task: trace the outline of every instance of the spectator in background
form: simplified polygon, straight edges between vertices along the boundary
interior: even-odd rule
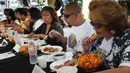
[[[82,9],[83,1],[81,0],[68,0],[68,2],[75,2],[79,4]]]
[[[48,0],[48,5],[53,8],[55,9],[55,2],[58,0]]]

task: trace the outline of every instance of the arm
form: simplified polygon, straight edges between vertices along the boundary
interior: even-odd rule
[[[13,27],[13,30],[17,31],[19,33],[24,33],[24,29],[19,27]]]
[[[54,30],[52,30],[51,32],[50,30],[49,37],[52,38],[58,38],[65,46],[67,43],[67,38],[62,35],[58,32]]]
[[[130,67],[125,66],[121,66],[123,67],[115,68],[111,69],[98,72],[93,72],[96,73],[130,73]]]
[[[92,45],[92,41],[90,37],[86,36],[88,37],[85,37],[82,41],[83,53],[85,53],[89,51]]]
[[[46,36],[47,35],[41,34],[34,34],[33,37],[36,38],[40,38],[44,39]]]
[[[55,24],[52,24],[51,28],[51,32],[50,30],[49,35],[47,39],[48,43],[49,42],[53,41],[52,40],[56,42],[54,43],[58,45],[59,44],[66,45],[67,43],[67,38],[63,36],[63,29],[61,25],[62,24],[60,24],[56,22],[52,22]]]

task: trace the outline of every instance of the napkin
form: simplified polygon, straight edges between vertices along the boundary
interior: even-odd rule
[[[40,66],[35,65],[33,70],[32,73],[47,73],[39,67]]]

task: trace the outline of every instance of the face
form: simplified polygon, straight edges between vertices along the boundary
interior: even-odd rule
[[[11,19],[12,18],[8,15],[5,15],[7,19]]]
[[[43,19],[45,23],[50,24],[52,22],[52,18],[51,14],[47,11],[43,11],[42,14],[42,19]]]
[[[34,22],[36,21],[32,18],[31,17],[29,11],[28,13],[28,17],[30,20],[30,22]]]
[[[15,17],[19,19],[19,13],[15,13]]]
[[[102,23],[96,22],[90,21],[92,22],[90,22],[94,29],[97,35],[101,37],[106,37],[110,35],[111,33],[109,29],[101,24]]]
[[[76,13],[69,14],[65,13],[64,14],[65,21],[68,23],[68,26],[77,26],[76,22],[77,24],[77,16],[75,15]]]
[[[21,14],[17,13],[19,19],[23,21],[25,20],[24,15],[25,14]]]

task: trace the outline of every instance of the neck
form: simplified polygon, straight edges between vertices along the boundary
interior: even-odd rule
[[[83,19],[82,17],[79,23],[80,25],[84,23],[85,21],[84,17]]]
[[[24,20],[22,21],[25,21],[26,17],[25,15],[23,18]]]
[[[39,20],[34,19],[34,23],[35,22]]]
[[[47,23],[47,25],[52,25],[49,23]]]
[[[113,36],[111,33],[110,35],[108,35],[105,37],[103,37],[107,40],[110,40]]]

